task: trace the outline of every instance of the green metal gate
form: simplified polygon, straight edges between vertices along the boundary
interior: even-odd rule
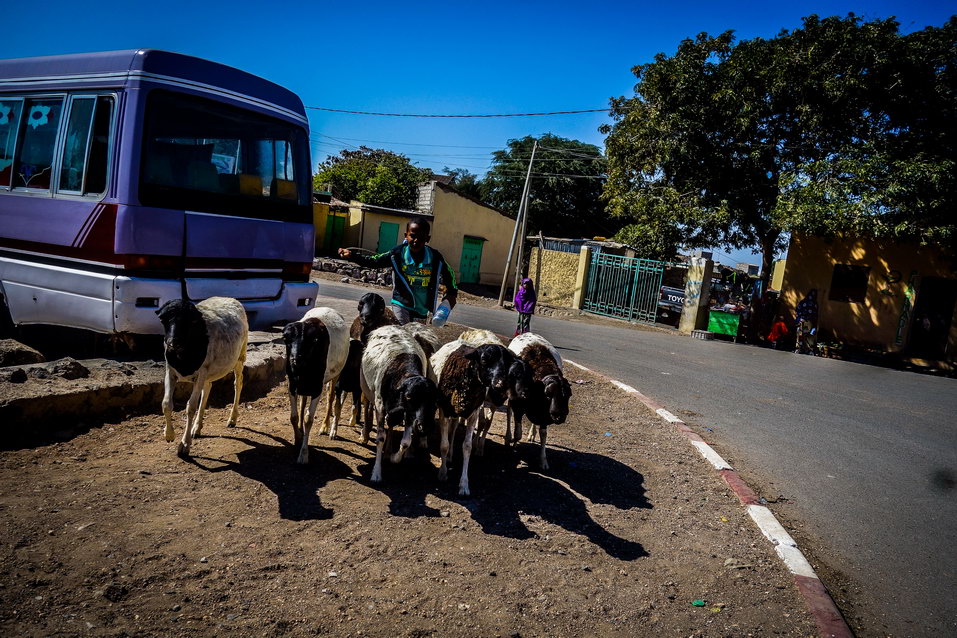
[[[644,259],[633,258],[599,252],[592,255],[588,273],[585,296],[581,309],[592,313],[635,321],[649,323],[655,323],[664,270],[671,263]]]

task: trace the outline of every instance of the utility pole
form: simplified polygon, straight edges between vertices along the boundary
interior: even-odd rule
[[[535,140],[530,158],[525,182],[510,246],[507,259],[505,264],[498,302],[498,306],[503,306],[507,282],[511,267],[512,260],[516,239],[520,232],[524,234],[524,228],[523,221],[527,215],[527,204],[529,196],[530,180],[532,166],[537,148],[537,140]]]
[[[527,231],[528,208],[530,197],[530,193],[526,192],[525,209],[525,214],[523,215],[519,237],[520,242],[518,247],[514,278],[513,289],[517,291],[521,280],[521,273],[524,260]]]

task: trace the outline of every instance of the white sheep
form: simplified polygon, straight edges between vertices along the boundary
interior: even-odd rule
[[[172,405],[174,388],[177,381],[193,382],[193,388],[186,408],[186,424],[181,442],[177,446],[177,454],[187,456],[193,438],[199,436],[212,382],[234,372],[234,400],[227,427],[235,426],[238,416],[238,406],[242,385],[248,335],[248,324],[244,307],[234,298],[212,297],[195,304],[185,299],[169,300],[156,312],[164,328],[164,345],[166,368],[162,406],[166,424],[165,435],[167,441],[172,442],[175,436],[172,424]]]
[[[319,307],[308,311],[301,320],[286,325],[283,330],[283,336],[286,346],[286,370],[289,383],[290,419],[293,428],[295,443],[300,449],[297,463],[304,464],[308,462],[308,442],[316,410],[324,388],[328,388],[327,401],[332,404],[335,384],[346,362],[349,349],[349,328],[341,315],[331,308]],[[329,432],[330,439],[335,439],[337,432],[335,422]],[[330,426],[328,410],[321,434]]]
[[[373,406],[377,424],[377,446],[376,457],[371,477],[373,483],[382,482],[382,460],[389,429],[400,424],[405,426],[399,450],[390,457],[393,463],[400,462],[411,444],[413,433],[417,433],[421,440],[425,440],[434,422],[436,391],[435,384],[426,377],[427,357],[418,342],[401,326],[385,326],[370,332],[362,358],[360,378],[363,394]],[[369,422],[364,424],[364,440],[368,439]]]

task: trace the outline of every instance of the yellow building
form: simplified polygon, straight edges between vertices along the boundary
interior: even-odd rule
[[[436,179],[419,187],[417,208],[422,211],[431,212],[434,217],[431,245],[443,253],[461,283],[474,283],[497,285],[501,283],[515,222],[500,211],[460,193],[450,186]]]
[[[957,276],[954,262],[945,258],[937,248],[856,238],[827,239],[794,234],[791,240],[782,285],[781,310],[785,318],[793,320],[797,303],[812,289],[817,289],[819,309],[819,340],[832,340],[925,360],[957,362]]]
[[[460,282],[498,285],[501,280],[515,222],[499,211],[459,193],[452,187],[436,180],[419,186],[417,210],[402,210],[370,205],[355,201],[347,204],[334,199],[327,205],[314,203],[314,221],[318,254],[333,255],[338,247],[358,247],[374,253],[384,252],[402,241],[407,223],[412,217],[421,216],[431,221],[432,227],[430,244],[443,254]]]

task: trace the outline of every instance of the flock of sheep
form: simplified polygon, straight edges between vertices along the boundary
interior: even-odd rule
[[[561,357],[547,340],[530,332],[515,337],[507,346],[488,330],[467,330],[456,340],[442,346],[430,327],[415,323],[400,326],[380,295],[369,293],[360,298],[357,318],[349,325],[340,313],[330,308],[316,307],[283,328],[291,419],[299,463],[308,463],[310,432],[321,395],[327,395],[327,408],[320,433],[336,438],[344,395],[352,394],[352,425],[358,425],[361,403],[366,403],[361,442],[369,442],[374,413],[376,428],[376,455],[371,477],[373,484],[383,481],[383,461],[392,428],[404,428],[398,447],[388,458],[398,464],[413,445],[427,450],[429,436],[438,422],[440,441],[439,481],[447,478],[450,450],[458,426],[465,424],[459,495],[469,496],[468,468],[474,440],[476,453],[481,456],[495,410],[506,405],[505,445],[511,447],[521,439],[523,416],[531,422],[527,440],[540,439],[540,462],[543,470],[548,468],[546,457],[547,426],[565,422],[571,390],[563,375]],[[186,426],[176,453],[188,456],[192,439],[200,433],[211,383],[234,372],[235,392],[228,428],[236,424],[248,335],[246,314],[238,300],[216,296],[196,304],[183,299],[170,301],[157,311],[164,328],[166,371],[163,405],[167,441],[173,442],[172,395],[177,380],[194,383],[186,410]]]

